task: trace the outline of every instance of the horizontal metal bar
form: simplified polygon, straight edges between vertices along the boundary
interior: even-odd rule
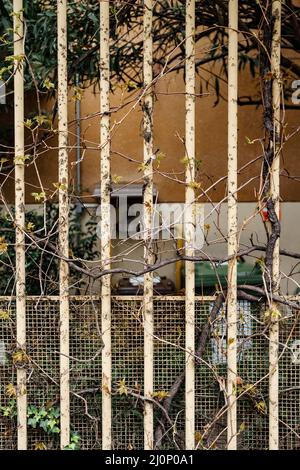
[[[57,301],[61,300],[59,296],[42,296],[35,295],[31,296],[27,296],[25,300],[34,301],[43,301],[48,300]],[[111,296],[111,299],[115,301],[125,301],[134,300],[143,301],[143,296],[138,295],[134,296],[121,295],[119,296]],[[83,301],[100,301],[100,296],[92,295],[94,296],[86,296],[70,295],[69,298],[70,301],[82,300]],[[163,301],[185,301],[185,296],[157,296],[153,295],[154,301],[160,300]],[[196,294],[195,299],[197,301],[201,300],[204,301],[214,301],[216,297],[214,296],[197,296]],[[0,302],[14,301],[17,298],[14,296],[0,296]],[[293,295],[292,299],[299,300],[300,296],[295,298]]]

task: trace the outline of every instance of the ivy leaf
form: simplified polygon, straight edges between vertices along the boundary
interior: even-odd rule
[[[34,416],[33,418],[29,418],[28,421],[28,426],[30,426],[34,428],[35,429],[37,425],[37,420]]]
[[[48,421],[46,418],[45,420],[41,420],[39,424],[40,427],[47,433],[49,432],[48,425]]]

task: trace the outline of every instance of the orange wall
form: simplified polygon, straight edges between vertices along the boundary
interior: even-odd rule
[[[162,79],[155,87],[156,97],[154,119],[154,135],[155,147],[166,155],[158,169],[162,172],[167,172],[169,177],[156,174],[155,179],[159,192],[159,201],[181,201],[184,196],[184,185],[173,181],[169,178],[184,178],[184,166],[181,160],[184,156],[184,147],[177,135],[184,137],[184,84],[181,74],[172,74]],[[214,106],[216,98],[213,89],[207,89],[209,95],[197,98],[196,125],[196,157],[202,161],[198,178],[204,190],[227,173],[227,103],[222,99],[218,105]],[[142,112],[140,104],[133,109],[134,100],[132,104],[112,114],[112,174],[122,178],[122,182],[142,182],[142,174],[137,164],[119,156],[114,152],[119,152],[138,161],[142,161],[142,143],[141,130]],[[83,157],[81,165],[83,199],[89,202],[95,186],[99,181],[99,117],[93,115],[99,113],[99,93],[91,88],[85,91],[81,102],[82,124],[82,138],[84,142]],[[248,106],[239,108],[239,164],[240,168],[261,154],[261,143],[248,144],[247,138],[251,140],[262,138],[262,110]],[[36,162],[43,185],[50,194],[54,189],[52,183],[57,181],[57,151],[55,139],[46,143],[51,147],[47,152],[44,148]],[[253,201],[259,186],[260,162],[249,167],[239,175],[240,186],[251,180],[239,193],[239,201]],[[296,135],[284,145],[282,165],[285,174],[296,175],[300,174],[299,153],[300,136]],[[281,182],[282,201],[300,201],[299,183],[282,175]],[[32,200],[30,193],[40,191],[35,165],[30,164],[26,170],[27,192],[28,201]],[[298,111],[287,111],[285,119],[287,125],[286,134],[293,133],[298,126],[300,118],[300,106]],[[240,95],[249,94],[258,87],[259,83],[243,75],[240,85]],[[70,93],[69,115],[70,119],[70,146],[75,144],[74,109],[75,105]],[[112,109],[118,108],[128,97],[119,87],[113,93],[111,99]],[[216,189],[208,193],[208,198],[219,200],[225,196],[226,184],[219,184]],[[13,198],[12,173],[4,186],[7,195]],[[71,184],[74,183],[75,167],[70,165]],[[70,162],[74,161],[75,153],[73,148],[70,152]],[[226,89],[221,87],[221,91],[226,97]],[[1,119],[8,119],[2,115]]]

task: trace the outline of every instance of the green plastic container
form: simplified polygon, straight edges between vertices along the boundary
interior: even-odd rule
[[[195,263],[195,281],[196,293],[202,295],[210,295],[215,293],[215,291],[220,289],[220,286],[227,287],[228,262],[219,264],[205,261],[206,262],[201,262]],[[245,284],[258,286],[262,284],[262,274],[260,266],[251,264],[244,261],[239,261],[237,265],[237,281],[239,286]],[[181,273],[181,283],[183,287],[185,284],[185,271],[183,266]]]

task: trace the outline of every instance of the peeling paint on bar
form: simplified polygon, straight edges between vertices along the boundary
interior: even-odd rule
[[[16,234],[16,315],[17,341],[17,347],[26,351],[26,309],[25,286],[25,235],[24,231],[25,223],[25,194],[24,171],[24,64],[22,59],[15,61],[14,88],[14,115],[15,137],[15,212]],[[26,368],[17,368],[17,409],[18,431],[18,450],[27,450],[27,402],[26,379]],[[23,0],[14,0],[13,4],[14,42],[14,56],[19,57],[24,56],[24,35],[23,12]]]
[[[238,94],[238,0],[229,0],[229,16],[228,33],[229,37],[228,60],[228,256],[236,255],[238,249],[237,218],[237,156],[238,134],[238,120],[237,120],[238,108],[237,102]],[[237,260],[234,256],[228,263],[228,287],[227,310],[227,401],[228,408],[227,417],[227,446],[228,450],[237,450],[237,413],[236,390],[237,368],[237,264]]]
[[[100,0],[100,117],[100,171],[101,193],[101,262],[104,269],[110,269],[110,251],[111,247],[110,228],[110,191],[111,181],[110,158],[110,119],[109,115],[110,105],[109,99],[110,85],[110,66],[109,62],[110,58],[109,43],[109,12],[110,2]],[[111,383],[112,379],[111,362],[111,275],[102,276],[101,283],[102,341],[103,341],[102,360],[102,450],[110,450],[112,447],[112,418]]]
[[[186,227],[185,244],[186,242],[185,252],[187,256],[194,256],[195,222],[195,193],[193,184],[195,180],[195,0],[187,0],[186,5],[186,135],[185,139],[187,163],[186,168],[186,191],[185,195],[186,209],[186,214],[185,221]],[[195,337],[195,267],[193,262],[185,262],[185,283],[186,295],[185,299],[186,345],[186,359],[185,382],[186,429],[185,434],[186,450],[192,450],[195,446]]]
[[[281,79],[280,66],[281,44],[281,0],[273,0],[272,5],[272,13],[274,20],[274,27],[272,41],[271,67],[273,72],[273,90],[274,130],[275,140],[273,144],[274,148],[274,158],[271,170],[271,196],[275,203],[275,211],[279,219],[280,178],[281,122],[281,113],[280,109],[281,97]],[[278,389],[279,391],[279,370],[278,365],[279,343],[279,327],[278,318],[273,317],[269,335],[269,410],[269,450],[279,450],[279,422],[278,418],[279,400]],[[275,294],[278,293],[280,278],[280,254],[279,256],[280,242],[278,238],[275,246],[273,256],[273,290]],[[276,304],[273,308],[276,309]]]
[[[143,105],[144,155],[144,185],[143,202],[144,206],[143,215],[144,247],[144,260],[147,265],[153,264],[152,245],[153,196],[153,170],[152,166],[153,144],[153,96],[152,89],[153,71],[152,73],[153,51],[152,36],[153,4],[153,0],[144,0],[144,59],[143,68],[145,95]],[[144,278],[143,316],[144,322],[144,390],[145,396],[151,398],[153,391],[153,273],[146,273]],[[144,446],[145,450],[149,450],[153,449],[153,405],[149,402],[145,402],[144,415]]]
[[[57,7],[58,73],[58,135],[59,157],[59,247],[61,255],[67,258],[69,257],[69,244],[68,240],[69,228],[68,218],[69,214],[68,185],[68,90],[67,67],[67,0],[58,0]],[[59,270],[60,315],[60,425],[61,429],[60,436],[60,443],[62,449],[69,444],[70,434],[70,386],[69,382],[70,378],[69,363],[69,267],[67,262],[61,260]]]

